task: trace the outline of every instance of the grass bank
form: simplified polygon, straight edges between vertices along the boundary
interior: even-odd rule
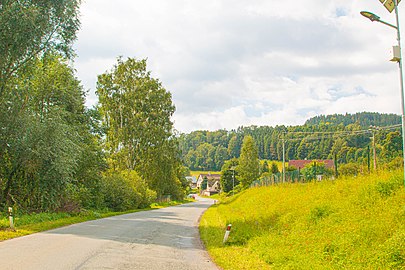
[[[270,187],[252,188],[211,208],[203,215],[200,225],[200,231],[203,242],[216,263],[224,269],[405,269],[405,192],[402,172],[382,174],[303,184],[288,184]],[[226,224],[233,224],[228,244],[222,244]]]
[[[156,209],[177,205],[190,202],[192,200],[188,200],[184,201],[174,201],[162,203],[154,203],[149,208],[132,210],[123,212],[112,212],[104,211],[100,212],[92,211],[83,211],[79,213],[71,214],[73,213],[46,213],[28,214],[20,215],[17,213],[14,220],[16,228],[15,232],[9,229],[9,220],[4,214],[0,216],[0,241],[14,238],[39,232],[57,228],[69,225],[83,222],[113,216],[131,213]]]

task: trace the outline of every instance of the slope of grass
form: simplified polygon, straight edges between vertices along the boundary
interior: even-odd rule
[[[201,219],[200,228],[201,237],[213,259],[222,269],[405,269],[405,191],[402,172],[382,174],[303,184],[289,184],[270,187],[252,188],[209,209]],[[226,224],[233,224],[228,244],[222,244]]]

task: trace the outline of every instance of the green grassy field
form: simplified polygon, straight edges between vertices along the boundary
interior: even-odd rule
[[[252,188],[232,198],[227,199],[209,209],[201,219],[200,232],[202,239],[214,261],[224,269],[405,269],[405,191],[402,172],[396,173],[381,173],[376,175],[302,184],[288,184],[270,187]],[[228,243],[224,245],[222,241],[227,223],[233,226]]]
[[[219,171],[190,171],[190,175],[193,176],[197,177],[196,178],[201,174],[209,174],[207,173],[216,174],[221,174],[221,172]]]
[[[15,232],[9,229],[9,219],[5,216],[0,216],[0,241],[44,231],[69,225],[82,222],[118,215],[142,211],[146,211],[156,209],[177,205],[184,203],[190,202],[193,200],[188,200],[184,201],[174,201],[162,203],[155,203],[150,206],[150,208],[132,210],[124,212],[102,212],[102,213],[91,211],[85,211],[76,214],[64,213],[42,213],[34,214],[16,215],[14,221],[16,228]]]

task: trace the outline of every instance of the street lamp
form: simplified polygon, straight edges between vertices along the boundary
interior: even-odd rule
[[[366,11],[361,11],[360,14],[365,17],[371,20],[372,22],[376,21],[391,27],[397,29],[397,27],[396,26],[381,20],[379,16],[373,13]]]
[[[398,0],[393,0],[394,7],[396,16],[396,26],[381,20],[379,16],[367,11],[360,12],[361,15],[369,19],[373,22],[376,21],[393,28],[397,30],[397,34],[398,46],[394,46],[394,58],[390,61],[398,62],[400,71],[400,75],[401,97],[401,108],[402,114],[401,112],[402,124],[403,154],[404,184],[405,187],[405,118],[404,95],[403,71],[402,59],[401,50],[401,42],[399,18],[398,7]],[[390,12],[393,10],[391,8]]]

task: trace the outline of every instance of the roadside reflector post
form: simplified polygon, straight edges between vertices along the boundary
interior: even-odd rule
[[[9,217],[10,227],[12,230],[15,230],[14,223],[13,215],[13,211],[12,207],[9,207],[8,210]]]
[[[233,225],[229,224],[226,229],[223,241],[223,245],[224,244],[227,242],[231,229],[232,226]]]

